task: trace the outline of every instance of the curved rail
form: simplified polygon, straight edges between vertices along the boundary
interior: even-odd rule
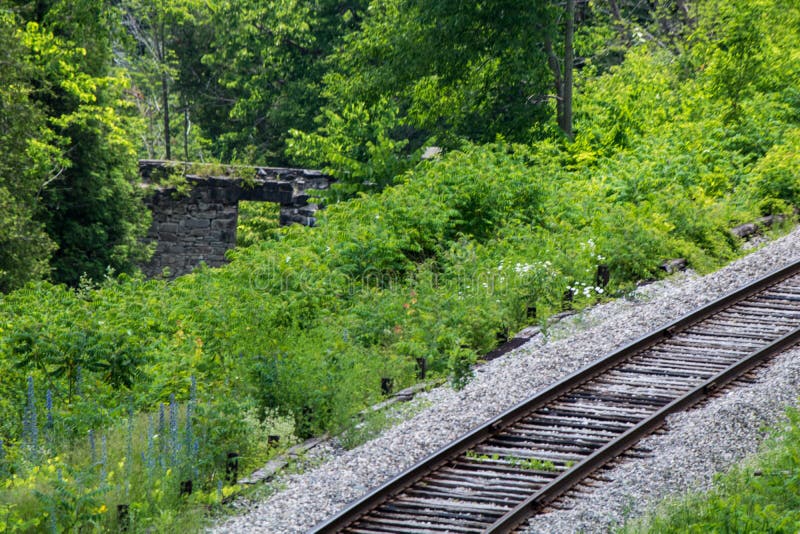
[[[668,415],[689,407],[768,358],[800,342],[800,260],[726,295],[654,331],[570,375],[464,435],[350,505],[335,516],[311,529],[315,533],[346,532],[509,532],[544,505],[558,497],[590,474],[658,428]]]

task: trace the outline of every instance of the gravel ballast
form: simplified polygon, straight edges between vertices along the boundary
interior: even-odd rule
[[[250,504],[245,512],[215,525],[213,532],[258,532],[281,533],[304,532],[352,501],[481,423],[616,348],[768,272],[800,257],[800,229],[782,238],[712,274],[702,277],[687,272],[639,289],[628,297],[595,307],[562,322],[513,351],[478,368],[472,381],[460,392],[444,386],[418,395],[413,402],[425,407],[415,416],[383,432],[378,438],[346,452],[332,444],[322,449],[328,460],[302,474],[284,476],[279,483],[284,489],[263,502]],[[530,522],[530,532],[604,532],[627,516],[639,514],[657,499],[677,491],[707,487],[714,473],[720,471],[757,449],[763,425],[778,420],[787,405],[794,403],[800,390],[800,350],[792,350],[775,359],[773,364],[759,372],[760,381],[748,387],[732,389],[698,409],[672,417],[668,422],[669,432],[648,438],[642,445],[653,450],[648,458],[627,461],[607,473],[613,482],[603,484],[569,510],[545,514]]]

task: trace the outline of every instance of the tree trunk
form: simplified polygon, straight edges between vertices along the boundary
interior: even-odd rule
[[[573,44],[575,17],[575,0],[567,0],[567,12],[564,42],[564,65],[563,80],[561,84],[561,92],[560,96],[562,107],[562,113],[559,121],[559,125],[562,130],[569,139],[573,139],[573,133],[572,128],[573,124],[572,111],[573,88],[574,55]]]
[[[620,22],[622,18],[621,13],[617,4],[616,0],[609,0],[609,4],[611,11],[613,17],[615,21]]]
[[[184,160],[188,162],[189,160],[188,137],[190,125],[189,116],[189,111],[188,104],[184,104],[184,126],[183,130],[184,150]]]
[[[169,104],[169,78],[167,61],[166,24],[164,13],[159,13],[158,18],[159,22],[158,27],[158,34],[156,48],[158,55],[157,59],[160,65],[161,71],[161,79],[163,118],[164,137],[165,147],[165,160],[171,160],[171,144],[170,127]]]
[[[166,72],[162,72],[162,95],[163,117],[164,130],[165,152],[165,159],[170,161],[171,157],[170,121],[169,112],[169,97],[168,76]]]
[[[631,41],[631,36],[628,30],[628,26],[622,16],[619,6],[615,0],[609,0],[609,4],[611,11],[615,27],[619,32],[624,42],[630,45]]]
[[[557,122],[560,128],[561,127],[563,114],[563,101],[562,97],[563,89],[563,82],[561,74],[560,60],[553,49],[552,40],[549,35],[544,38],[546,39],[544,43],[549,65],[553,74],[554,80],[554,85],[556,93],[556,100]]]
[[[694,28],[696,20],[691,16],[691,12],[689,7],[684,0],[676,0],[676,4],[680,11],[684,22],[689,28]]]
[[[691,19],[689,8],[684,0],[676,0],[676,4],[684,16],[687,21],[690,21]]]

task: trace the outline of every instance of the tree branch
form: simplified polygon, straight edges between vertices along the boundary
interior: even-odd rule
[[[279,38],[280,42],[288,45],[298,50],[303,54],[310,55],[319,56],[323,54],[322,50],[318,48],[310,48],[303,45],[288,37],[282,36]],[[255,24],[255,27],[260,31],[273,38],[277,37],[274,31],[269,28],[265,27],[260,24]]]
[[[545,36],[544,46],[550,68],[553,73],[555,90],[557,96],[556,99],[557,117],[559,124],[563,113],[563,100],[561,97],[563,83],[559,58],[555,53],[553,49],[552,38],[548,35]]]
[[[548,94],[546,95],[530,95],[526,98],[526,102],[530,104],[534,104],[534,105],[543,103],[549,100],[554,100],[558,102],[563,99],[557,95]]]

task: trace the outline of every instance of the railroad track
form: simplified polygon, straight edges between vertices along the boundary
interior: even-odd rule
[[[657,429],[669,414],[688,408],[776,354],[800,342],[800,260],[731,293],[651,333],[571,375],[463,436],[347,507],[337,515],[311,529],[313,533],[469,533],[514,531],[521,523]]]

